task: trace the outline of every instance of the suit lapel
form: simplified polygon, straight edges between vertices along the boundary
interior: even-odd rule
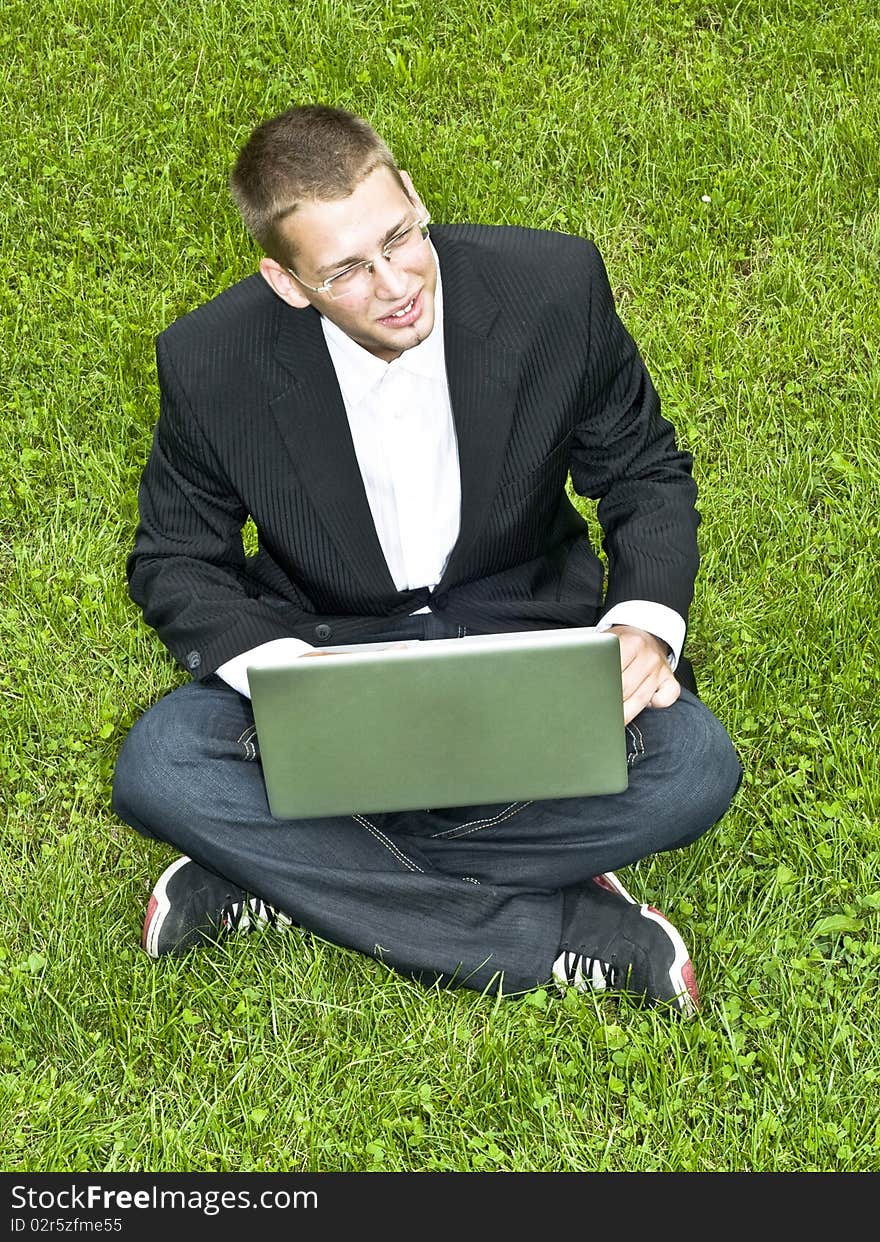
[[[432,233],[440,259],[443,284],[445,350],[449,389],[457,437],[461,477],[461,516],[460,531],[437,591],[455,579],[457,571],[483,527],[496,492],[498,478],[504,459],[514,410],[519,364],[518,354],[492,339],[492,328],[501,310],[480,272],[474,267],[472,251],[445,239],[442,229]]]
[[[283,312],[275,357],[293,377],[293,385],[272,401],[271,408],[301,484],[314,505],[343,560],[373,593],[380,587],[383,594],[396,592],[375,528],[353,444],[342,396],[321,328],[319,315],[311,309],[297,311],[282,304]]]

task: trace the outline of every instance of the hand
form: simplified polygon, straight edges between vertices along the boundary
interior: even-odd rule
[[[623,625],[614,625],[608,630],[618,636],[620,646],[624,708],[624,720],[626,725],[646,707],[661,708],[670,706],[680,696],[681,686],[668,664],[666,644],[653,635],[639,628]]]

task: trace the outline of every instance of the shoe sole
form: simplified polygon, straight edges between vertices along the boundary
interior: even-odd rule
[[[697,1015],[699,1006],[696,979],[688,950],[676,928],[662,913],[652,906],[641,905],[642,916],[660,925],[672,944],[675,954],[673,962],[669,969],[668,976],[675,995],[671,1002],[685,1017],[693,1017]]]
[[[164,871],[157,882],[150,897],[145,917],[141,939],[142,947],[151,957],[157,958],[162,955],[158,948],[158,943],[165,920],[171,908],[171,904],[167,894],[168,883],[178,870],[190,863],[192,859],[183,856]]]

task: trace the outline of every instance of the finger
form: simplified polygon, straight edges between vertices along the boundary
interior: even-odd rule
[[[670,706],[680,697],[681,685],[675,677],[667,677],[658,686],[649,702],[649,706],[653,708],[662,708]]]
[[[680,697],[681,685],[671,674],[658,680],[650,670],[638,684],[629,689],[624,689],[624,719],[627,724],[647,706],[660,708],[669,706]]]
[[[623,707],[624,711],[624,723],[628,724],[643,710],[647,707],[650,702],[654,692],[652,683],[644,680],[634,693],[624,697]]]
[[[639,653],[639,645],[627,637],[623,637],[619,642],[621,669],[626,670],[633,662]]]
[[[652,661],[637,660],[628,665],[622,673],[623,696],[625,700],[637,695],[643,688],[646,692],[645,703],[649,702],[658,686],[658,670]]]

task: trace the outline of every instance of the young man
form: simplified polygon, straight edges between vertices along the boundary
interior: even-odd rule
[[[259,272],[170,326],[157,340],[162,409],[140,489],[140,522],[128,567],[131,595],[193,681],[167,695],[136,723],[119,754],[113,807],[129,825],[182,851],[156,884],[147,912],[143,944],[155,957],[268,921],[293,922],[419,979],[517,993],[555,979],[579,988],[623,990],[687,1014],[696,1009],[697,989],[687,949],[668,919],[630,898],[613,871],[650,854],[692,843],[724,814],[740,781],[741,768],[724,728],[683,682],[681,653],[698,561],[691,457],[678,450],[638,351],[617,317],[603,263],[591,242],[517,227],[435,226],[412,182],[370,125],[342,110],[305,105],[259,125],[239,155],[230,184],[244,221],[265,252]],[[619,635],[630,776],[628,791],[612,796],[287,822],[269,816],[248,695],[246,665],[307,655],[323,645],[596,624]],[[577,493],[598,499],[609,562],[609,584],[565,489],[569,471]],[[259,531],[259,552],[246,558],[240,532],[249,515]]]

